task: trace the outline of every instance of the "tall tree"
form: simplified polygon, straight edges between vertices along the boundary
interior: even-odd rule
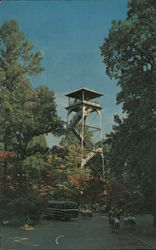
[[[43,146],[41,142],[33,144],[34,137],[42,136],[50,132],[58,136],[63,130],[63,124],[57,113],[54,92],[49,90],[47,87],[39,87],[34,89],[31,84],[31,77],[39,74],[44,70],[41,64],[42,57],[39,51],[36,52],[33,46],[20,29],[17,20],[11,20],[5,22],[0,28],[0,138],[4,146],[4,150],[15,150],[19,160],[16,169],[16,173],[19,177],[19,184],[23,185],[23,176],[25,175],[26,167],[31,164],[27,157],[33,157],[38,152],[42,154],[45,149],[45,145]],[[41,162],[35,160],[39,167],[42,161],[41,157]],[[33,166],[33,161],[31,161],[31,162]],[[6,166],[4,166],[5,170]]]
[[[101,50],[106,66],[106,73],[112,78],[114,77],[117,81],[120,87],[120,91],[117,96],[117,103],[122,105],[125,116],[121,119],[116,116],[116,124],[114,127],[113,132],[108,136],[114,148],[114,159],[119,160],[119,164],[120,168],[130,170],[137,184],[137,187],[143,191],[146,197],[145,202],[151,210],[152,213],[156,219],[156,187],[155,183],[156,177],[156,169],[155,165],[156,159],[155,153],[156,143],[156,63],[156,46],[155,42],[156,38],[156,32],[155,28],[156,22],[156,2],[147,0],[131,0],[128,4],[127,18],[123,21],[113,21],[108,37],[105,40]]]
[[[50,132],[57,134],[58,130],[61,126],[61,122],[58,116],[57,116],[55,99],[53,91],[49,91],[47,87],[40,87],[37,89],[33,89],[30,82],[32,75],[37,75],[43,71],[43,67],[41,65],[41,61],[42,57],[40,52],[35,52],[33,46],[20,30],[18,23],[14,20],[12,20],[4,23],[0,29],[0,86],[1,96],[0,101],[1,111],[1,134],[6,148],[10,145],[10,141],[13,141],[13,138],[22,144],[23,140],[28,143],[34,136]],[[23,148],[27,145],[23,145]]]

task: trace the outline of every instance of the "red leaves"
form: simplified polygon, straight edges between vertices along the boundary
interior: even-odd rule
[[[13,158],[13,159],[17,158],[17,156],[16,152],[12,151],[13,152],[9,151],[0,151],[0,159],[8,159]]]
[[[81,189],[79,188],[84,187],[88,185],[91,178],[89,175],[85,176],[80,175],[76,175],[74,176],[69,176],[69,179],[70,181],[73,185],[74,186],[78,189]]]

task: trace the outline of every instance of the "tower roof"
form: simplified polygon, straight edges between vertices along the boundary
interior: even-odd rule
[[[93,90],[86,88],[82,88],[80,89],[79,89],[75,91],[65,95],[65,96],[77,99],[82,100],[82,95],[84,92],[84,99],[87,100],[95,99],[95,98],[103,96],[104,95]]]

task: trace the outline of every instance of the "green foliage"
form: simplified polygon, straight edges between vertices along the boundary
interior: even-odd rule
[[[24,224],[32,224],[38,221],[39,220],[41,215],[42,215],[44,204],[36,193],[29,193],[31,194],[26,194],[25,196],[14,199],[11,200],[8,204],[8,211],[6,215],[5,215],[9,220],[9,224],[19,225]]]
[[[18,23],[16,20],[9,20],[11,21],[7,21],[1,26],[0,31],[0,38],[1,66],[1,70],[0,68],[2,82],[2,86],[6,86],[9,90],[13,88],[16,83],[16,81],[20,81],[23,80],[23,75],[27,74],[27,76],[36,75],[41,72],[43,71],[43,67],[40,66],[40,64],[42,57],[40,52],[36,52],[32,53],[33,46],[27,38],[25,38],[24,33],[20,31]]]
[[[0,29],[0,104],[1,108],[0,113],[0,133],[6,149],[9,147],[14,149],[24,158],[26,149],[29,142],[36,136],[50,132],[58,135],[61,130],[62,133],[62,123],[59,117],[57,116],[55,99],[53,91],[51,91],[46,87],[40,87],[36,89],[33,89],[30,82],[32,75],[36,75],[42,72],[43,68],[41,65],[41,60],[42,58],[40,52],[34,52],[34,47],[24,35],[24,33],[20,31],[17,21],[11,20],[12,21],[5,22]]]
[[[51,133],[57,136],[63,134],[63,123],[57,115],[55,97],[54,92],[46,87],[33,88],[31,84],[32,76],[35,76],[39,74],[44,70],[41,64],[42,58],[41,53],[35,50],[35,48],[25,36],[21,30],[16,20],[11,20],[5,22],[0,28],[0,141],[4,151],[14,151],[16,154],[16,161],[12,162],[5,160],[2,165],[0,172],[4,180],[0,183],[2,196],[11,198],[12,202],[9,206],[11,207],[11,211],[16,211],[17,206],[21,206],[21,217],[33,220],[38,213],[34,211],[38,209],[36,199],[29,196],[34,194],[37,189],[40,189],[40,175],[46,172],[46,162],[48,159],[49,150],[45,138],[45,134]],[[24,192],[25,197],[21,198]],[[23,207],[28,208],[23,211]],[[16,200],[12,200],[13,196]]]
[[[3,150],[4,148],[3,143],[0,143],[0,150]]]
[[[80,185],[80,182],[85,182],[85,178],[86,180],[90,174],[90,170],[88,168],[84,169],[83,173],[82,174],[80,166],[81,160],[81,148],[79,143],[77,139],[71,131],[71,133],[67,133],[61,140],[60,145],[59,147],[54,147],[52,151],[52,159],[49,160],[49,172],[51,176],[51,183],[53,183],[53,188],[50,192],[49,195],[56,199],[69,199],[74,200],[79,199],[81,195],[80,193],[84,187],[82,183]]]
[[[156,1],[141,0],[135,1],[129,1],[128,8],[127,19],[123,21],[113,21],[109,34],[101,48],[102,55],[104,56],[104,62],[106,65],[106,72],[111,78],[113,77],[117,80],[120,87],[120,91],[117,96],[117,103],[122,104],[124,115],[121,120],[117,115],[115,118],[115,124],[113,128],[113,132],[108,135],[108,141],[112,148],[112,166],[114,163],[114,171],[117,178],[120,176],[120,178],[126,181],[128,176],[130,176],[129,181],[143,192],[146,198],[146,204],[152,208],[152,213],[155,214],[155,204],[154,204],[156,192],[155,184],[156,176],[156,170],[155,166],[156,158],[154,153],[156,145],[156,80],[156,47],[155,43],[156,37],[156,29],[155,31],[156,20],[155,16],[156,10]]]

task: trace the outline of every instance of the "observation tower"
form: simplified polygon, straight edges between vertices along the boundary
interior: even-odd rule
[[[86,164],[98,154],[102,155],[101,156],[101,166],[99,166],[102,170],[102,177],[105,178],[104,158],[103,147],[102,129],[101,118],[101,112],[102,108],[100,105],[100,98],[104,95],[93,90],[85,88],[80,89],[65,95],[66,96],[68,97],[68,106],[66,107],[67,113],[67,129],[72,131],[75,136],[77,137],[79,142],[81,146],[81,170],[82,172]],[[99,139],[98,143],[92,143],[88,147],[87,143],[86,138],[86,133],[88,133],[90,130],[94,138],[94,132],[98,133],[99,135]],[[96,118],[92,121],[89,120],[89,117],[96,112]],[[89,122],[89,124],[87,124],[87,119]]]

